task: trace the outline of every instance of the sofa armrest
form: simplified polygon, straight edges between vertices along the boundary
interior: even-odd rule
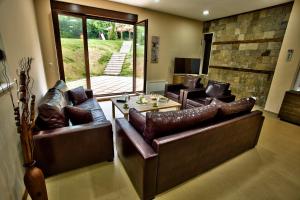
[[[187,99],[191,99],[195,98],[206,97],[205,88],[195,88],[191,89],[185,89],[183,90],[182,99],[182,108],[186,108],[187,103]]]
[[[89,89],[86,89],[85,92],[88,98],[93,98],[93,90]]]
[[[113,151],[113,135],[111,122],[107,121],[102,123],[96,123],[94,122],[86,124],[67,127],[44,131],[40,131],[35,135],[33,136],[34,146],[34,158],[37,162],[37,166],[42,169],[46,176],[50,176],[56,174],[73,169],[79,168],[88,165],[103,161],[112,161],[114,156]]]
[[[122,118],[120,119],[116,119],[116,138],[117,152],[119,157],[139,196],[143,199],[153,199],[155,195],[156,191],[157,165],[158,159],[158,155],[153,149],[143,138],[131,125],[126,119]]]

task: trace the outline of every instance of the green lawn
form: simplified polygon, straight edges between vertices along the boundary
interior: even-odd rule
[[[65,72],[66,80],[69,81],[85,78],[85,69],[83,40],[79,39],[61,38],[62,45],[63,57]],[[88,39],[89,51],[90,72],[91,76],[98,76],[102,75],[106,65],[108,62],[111,56],[114,52],[118,52],[122,44],[122,40],[108,40]],[[132,75],[132,59],[130,55],[128,55],[125,61],[121,75],[126,75],[124,76]]]

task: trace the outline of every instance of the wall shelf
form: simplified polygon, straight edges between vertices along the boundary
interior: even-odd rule
[[[247,40],[243,40],[227,41],[221,41],[211,43],[214,45],[233,44],[237,44],[254,43],[259,43],[276,42],[282,42],[283,40],[283,38],[270,38],[268,39],[263,39]]]
[[[239,71],[248,72],[255,73],[266,74],[273,75],[274,73],[274,71],[266,70],[261,70],[246,68],[234,67],[224,66],[220,66],[210,65],[209,68],[213,68],[227,70]]]

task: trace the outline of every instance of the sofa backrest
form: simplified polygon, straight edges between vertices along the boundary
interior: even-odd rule
[[[210,80],[209,79],[205,92],[206,94],[211,97],[218,97],[224,95],[225,92],[229,90],[230,85],[229,83],[221,82]]]
[[[159,138],[153,139],[153,148],[158,154],[157,189],[157,193],[160,193],[191,178],[212,168],[227,160],[236,156],[249,149],[253,148],[257,143],[264,119],[261,111],[253,111],[253,112],[203,128],[198,128]]]
[[[184,80],[183,85],[187,88],[191,89],[195,88],[199,88],[201,84],[200,85],[201,79],[199,76],[194,76],[188,75],[184,77]]]
[[[151,144],[153,139],[180,132],[181,131],[197,127],[201,127],[205,126],[214,119],[218,112],[218,107],[215,105],[208,105],[210,106],[205,106],[191,109],[187,109],[178,111],[158,112],[150,112],[146,113],[146,124],[145,129],[143,134],[146,141]]]
[[[64,127],[69,125],[68,119],[65,116],[64,112],[64,108],[68,103],[65,98],[65,94],[63,89],[65,84],[60,81],[58,81],[55,86],[47,91],[47,92],[39,103],[38,108],[38,116],[36,120],[36,125],[39,129],[43,130],[47,130],[57,128]]]

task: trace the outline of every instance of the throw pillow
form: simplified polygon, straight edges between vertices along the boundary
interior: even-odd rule
[[[184,80],[183,85],[187,88],[191,89],[199,87],[201,79],[202,78],[200,78],[197,76],[189,76],[189,75],[185,77]]]
[[[70,106],[66,106],[65,109],[66,114],[69,118],[72,124],[74,125],[78,125],[92,122],[93,121],[93,117],[90,111],[85,110],[81,108]]]
[[[129,121],[132,126],[141,134],[143,134],[145,127],[146,123],[146,119],[145,116],[138,112],[136,109],[132,108],[129,111]]]
[[[57,89],[53,88],[48,90],[48,91],[45,95],[41,100],[38,107],[38,116],[36,122],[36,126],[40,128],[38,129],[45,130],[49,130],[51,129],[64,127],[69,125],[69,121],[67,117],[65,116],[63,108],[65,107],[67,103],[64,97],[64,95]]]
[[[229,116],[241,114],[250,112],[254,106],[256,101],[255,98],[251,97],[247,97],[249,98],[243,98],[239,100],[233,102],[227,103],[221,101],[217,99],[214,99],[211,103],[210,105],[216,105],[219,109],[219,115],[222,116]]]
[[[81,86],[74,89],[70,90],[69,89],[69,93],[70,99],[74,105],[77,105],[87,100],[88,98],[83,87]]]
[[[144,133],[144,137],[147,142],[151,144],[153,139],[168,135],[179,132],[184,130],[188,130],[196,127],[200,127],[204,126],[215,117],[218,111],[218,107],[213,105],[207,105],[209,106],[204,106],[196,108],[183,110],[179,111],[159,112],[148,112],[146,115],[146,125]]]
[[[225,91],[225,86],[221,84],[210,84],[212,85],[207,85],[209,86],[205,89],[207,90],[205,91],[208,96],[213,97],[219,97],[223,95]]]

